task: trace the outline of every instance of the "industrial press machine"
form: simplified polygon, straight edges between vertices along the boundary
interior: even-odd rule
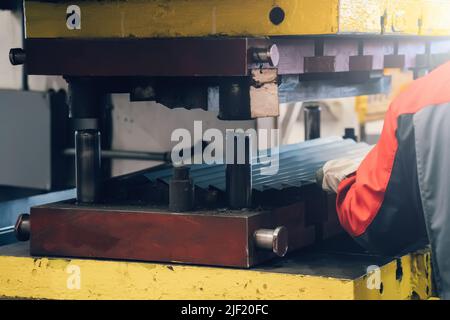
[[[170,108],[217,110],[221,120],[243,120],[278,116],[280,103],[363,95],[388,92],[391,79],[383,74],[383,68],[411,69],[418,77],[450,58],[450,20],[444,16],[450,11],[450,3],[445,1],[305,0],[171,0],[110,0],[106,1],[24,0],[26,35],[24,47],[10,50],[10,59],[13,64],[24,64],[29,75],[63,75],[69,85],[69,116],[75,131],[77,199],[33,207],[30,214],[20,216],[16,228],[19,239],[30,240],[30,254],[40,256],[64,256],[170,262],[248,268],[339,233],[333,198],[313,186],[299,187],[288,185],[280,190],[255,190],[252,185],[252,161],[248,136],[245,143],[246,159],[244,164],[229,164],[222,167],[225,187],[221,189],[213,186],[199,188],[186,167],[161,168],[104,181],[100,180],[100,104],[108,93],[129,93],[131,101],[157,101]],[[310,139],[319,137],[313,119],[318,111],[313,102],[308,109]],[[157,170],[170,170],[169,178],[162,182]]]

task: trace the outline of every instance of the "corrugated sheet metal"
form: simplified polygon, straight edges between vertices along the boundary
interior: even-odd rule
[[[287,187],[299,187],[303,185],[314,183],[315,179],[315,172],[329,160],[339,158],[358,158],[366,154],[371,147],[365,143],[357,143],[350,139],[343,139],[340,137],[327,137],[303,142],[296,144],[286,145],[280,146],[278,160],[271,165],[278,164],[278,173],[271,175],[265,175],[261,173],[261,169],[268,166],[268,163],[261,163],[262,159],[261,155],[252,159],[252,177],[253,189],[260,191],[268,189],[283,189]],[[219,164],[209,165],[207,164],[190,165],[190,174],[194,182],[198,187],[203,188],[214,187],[225,192],[225,164]],[[172,169],[164,169],[157,171],[151,172],[144,174],[147,178],[153,181],[159,180],[169,183],[172,175]],[[270,152],[277,152],[275,149]]]

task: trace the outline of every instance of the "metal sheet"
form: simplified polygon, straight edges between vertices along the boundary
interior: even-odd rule
[[[273,165],[278,165],[278,172],[273,175],[263,175],[260,170],[267,165],[261,162],[264,158],[261,154],[253,159],[252,171],[253,189],[260,191],[268,189],[282,189],[288,187],[298,187],[309,184],[314,183],[315,179],[315,172],[327,161],[332,159],[345,157],[352,158],[360,157],[367,152],[370,146],[365,143],[357,143],[352,140],[334,136],[325,138],[310,140],[296,144],[284,145],[279,148],[278,161],[274,157]],[[190,174],[194,182],[198,187],[203,188],[213,187],[225,192],[225,164],[195,164],[190,166]],[[146,173],[145,176],[152,181],[160,180],[168,184],[172,176],[172,169],[164,169]],[[275,155],[275,149],[266,153]]]

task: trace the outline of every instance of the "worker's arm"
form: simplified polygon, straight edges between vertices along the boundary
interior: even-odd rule
[[[316,174],[317,182],[322,188],[325,191],[331,193],[337,193],[339,185],[341,181],[350,176],[354,174],[360,165],[363,159],[371,149],[370,147],[367,147],[367,150],[362,151],[358,157],[352,158],[342,158],[328,161]]]
[[[386,114],[384,125],[379,142],[355,168],[355,163],[338,161],[327,163],[324,167],[323,188],[333,189],[334,185],[338,184],[336,205],[339,219],[343,228],[362,245],[370,250],[383,253],[392,252],[412,242],[414,238],[418,237],[419,196],[415,194],[417,190],[417,172],[411,164],[416,162],[409,159],[415,156],[412,123],[408,117],[397,117],[395,103]]]

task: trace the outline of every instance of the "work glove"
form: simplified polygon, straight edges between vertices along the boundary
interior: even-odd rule
[[[337,193],[338,188],[341,181],[352,174],[356,172],[367,153],[373,148],[368,146],[359,153],[350,158],[342,158],[331,160],[325,163],[323,167],[316,172],[316,181],[319,186],[325,191],[331,193]]]

